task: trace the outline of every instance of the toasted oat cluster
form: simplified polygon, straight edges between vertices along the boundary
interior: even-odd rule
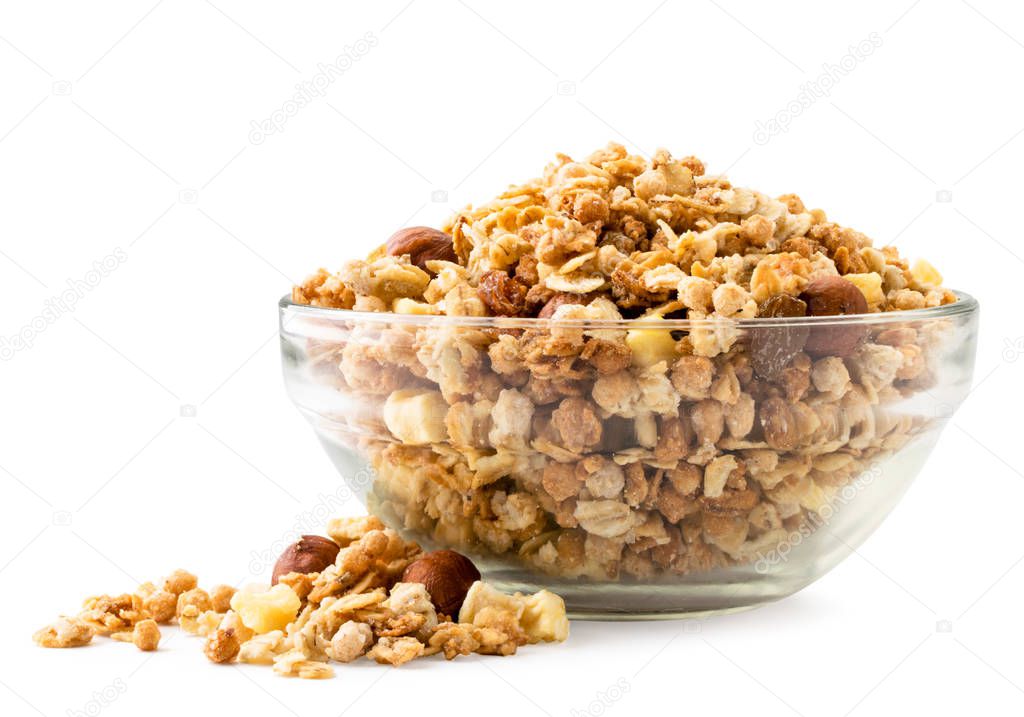
[[[425,583],[403,581],[403,574],[414,561],[422,561],[420,573],[437,593],[461,590],[449,575],[430,562],[416,543],[408,542],[373,517],[333,519],[328,527],[329,539],[339,547],[335,560],[319,572],[288,572],[273,586],[248,586],[239,590],[220,584],[208,593],[197,586],[196,576],[180,570],[167,577],[160,588],[148,582],[131,594],[87,598],[84,610],[75,617],[62,617],[33,636],[42,647],[75,647],[88,645],[96,634],[132,643],[145,652],[157,649],[161,636],[157,623],[177,622],[185,633],[204,637],[203,652],[212,663],[242,662],[272,666],[275,674],[320,680],[335,675],[330,662],[348,663],[362,657],[395,667],[417,658],[442,653],[448,661],[462,654],[511,655],[522,645],[566,640],[569,628],[563,599],[545,589],[532,595],[506,594],[477,579],[465,590],[456,616],[439,613]],[[293,553],[286,553],[279,562],[295,559]]]
[[[331,677],[330,661],[346,663],[364,656],[379,663],[397,666],[417,658],[442,653],[448,660],[470,653],[512,655],[522,645],[544,641],[564,641],[569,633],[564,602],[554,594],[544,590],[533,595],[503,594],[480,580],[471,585],[456,618],[439,613],[424,583],[402,581],[403,572],[421,555],[418,545],[403,540],[398,534],[373,518],[331,521],[327,533],[341,548],[334,563],[319,573],[289,576],[288,581],[303,601],[297,617],[282,630],[265,633],[241,644],[237,657],[242,661],[273,665],[274,671],[281,675],[311,678]]]
[[[196,575],[179,569],[167,576],[160,585],[149,582],[143,583],[132,593],[93,596],[86,599],[80,612],[72,617],[63,616],[50,625],[36,632],[32,638],[39,646],[56,648],[77,647],[90,644],[95,636],[105,636],[117,641],[132,643],[142,651],[152,651],[158,648],[161,638],[159,626],[177,621],[184,631],[194,634],[202,634],[207,630],[215,609],[224,610],[235,589],[225,585],[217,585],[210,593],[198,587]]]
[[[870,312],[925,308],[955,301],[955,294],[941,287],[941,275],[923,259],[911,268],[893,247],[874,248],[868,236],[829,221],[822,209],[808,209],[795,193],[773,198],[754,190],[734,186],[723,176],[706,174],[704,164],[693,156],[675,160],[663,149],[650,160],[629,154],[622,145],[611,144],[580,163],[560,154],[539,179],[512,187],[491,202],[458,213],[440,230],[417,227],[401,231],[366,260],[348,261],[336,275],[322,269],[293,291],[294,302],[326,307],[424,314],[577,318],[615,318],[643,316],[750,318],[762,315],[762,304],[776,295],[798,296],[814,278],[841,276],[861,290]],[[706,355],[726,347],[700,344],[693,349]]]
[[[908,321],[869,328],[857,323],[757,329],[738,320],[872,314],[940,306],[957,300],[925,260],[910,266],[893,247],[876,248],[866,235],[833,223],[792,194],[774,198],[706,173],[702,161],[659,152],[649,161],[613,144],[578,163],[561,154],[539,179],[511,188],[489,203],[457,213],[442,229],[415,227],[400,231],[365,260],[347,261],[336,274],[322,269],[292,292],[294,303],[383,314],[332,320],[336,338],[309,338],[305,354],[314,376],[339,393],[336,441],[362,454],[375,470],[371,507],[397,527],[437,544],[487,552],[561,576],[606,580],[685,574],[755,561],[809,524],[852,479],[884,460],[927,426],[926,419],[899,411],[900,399],[933,386],[935,357],[943,338],[935,325]],[[402,320],[408,315],[488,318],[494,321]],[[671,318],[690,320],[686,331],[657,328]]]

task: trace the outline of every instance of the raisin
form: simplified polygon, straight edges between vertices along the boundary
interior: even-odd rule
[[[525,284],[501,271],[490,271],[483,275],[478,286],[478,295],[494,316],[521,316],[526,313],[528,288]]]
[[[751,365],[758,377],[770,381],[778,379],[794,357],[803,351],[811,330],[805,325],[784,325],[750,329],[750,347]],[[758,316],[767,318],[802,317],[807,314],[807,304],[803,301],[787,295],[776,295],[763,302],[758,309]]]

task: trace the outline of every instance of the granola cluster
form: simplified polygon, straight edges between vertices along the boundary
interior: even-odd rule
[[[611,144],[580,163],[560,154],[539,179],[511,187],[491,202],[458,213],[440,230],[419,227],[402,230],[366,260],[347,261],[337,274],[321,269],[293,291],[294,302],[334,308],[459,316],[553,317],[563,305],[573,306],[557,318],[632,318],[649,315],[720,319],[755,318],[759,305],[776,294],[797,297],[810,280],[822,276],[843,276],[863,293],[870,312],[924,308],[956,301],[954,293],[941,287],[941,275],[923,259],[911,267],[893,247],[874,248],[867,235],[829,221],[822,209],[808,209],[795,193],[773,198],[754,190],[733,186],[724,176],[707,174],[701,161],[693,157],[674,159],[663,149],[649,159],[628,154],[622,145]],[[717,355],[725,347],[693,346],[700,355]],[[599,297],[609,301],[590,312],[581,310]]]
[[[196,576],[180,570],[167,577],[160,587],[148,582],[132,594],[90,597],[77,617],[62,617],[33,635],[39,646],[59,648],[88,645],[96,634],[135,644],[142,651],[156,650],[162,637],[158,625],[176,621],[185,633],[204,637],[203,652],[211,663],[241,662],[271,666],[277,675],[310,679],[330,678],[335,674],[330,662],[349,663],[362,657],[395,667],[420,657],[442,654],[448,660],[475,653],[485,655],[513,655],[522,645],[566,640],[569,626],[563,599],[545,589],[532,595],[506,594],[478,580],[470,585],[455,616],[440,613],[424,582],[403,581],[403,573],[415,561],[429,562],[416,543],[406,541],[374,517],[333,519],[326,530],[339,549],[335,561],[318,572],[288,572],[273,586],[250,585],[238,590],[221,584],[208,592],[198,587]],[[426,575],[436,591],[444,588],[447,575]],[[287,552],[278,563],[293,558],[294,553]]]
[[[217,585],[209,592],[198,587],[198,579],[194,574],[180,569],[170,574],[158,585],[151,582],[142,583],[133,593],[92,596],[84,601],[82,610],[76,616],[64,616],[34,634],[33,639],[39,646],[57,648],[78,647],[90,644],[95,636],[106,636],[116,641],[133,643],[141,651],[152,651],[158,648],[162,636],[159,626],[177,623],[186,632],[192,634],[206,634],[223,613],[227,611],[235,589],[226,585]]]
[[[397,666],[420,657],[443,653],[447,660],[472,653],[510,655],[524,644],[565,640],[569,631],[563,600],[547,590],[529,596],[503,594],[480,580],[472,584],[457,616],[439,614],[424,583],[400,581],[405,570],[421,554],[418,544],[407,542],[376,519],[338,519],[329,524],[327,534],[342,547],[334,563],[318,574],[292,575],[285,580],[303,601],[297,617],[282,630],[266,631],[241,644],[237,653],[239,661],[273,665],[276,674],[316,679],[333,676],[329,661],[347,663],[364,656],[377,662]]]
[[[911,265],[892,247],[876,248],[865,234],[835,224],[791,194],[773,198],[706,172],[702,161],[658,151],[650,161],[613,144],[580,162],[560,154],[539,179],[512,187],[488,204],[458,212],[442,229],[404,229],[364,260],[349,261],[336,273],[321,270],[292,292],[294,303],[382,314],[324,318],[330,329],[310,337],[304,355],[315,378],[337,390],[339,410],[323,422],[330,439],[365,457],[376,472],[370,507],[396,527],[436,544],[502,556],[560,576],[609,580],[685,574],[754,561],[811,522],[855,476],[884,460],[927,426],[927,419],[900,411],[902,398],[930,388],[944,336],[940,322],[818,324],[768,322],[762,330],[747,319],[872,314],[940,306],[957,300],[928,262]],[[408,320],[405,315],[468,317],[485,321]],[[689,319],[685,331],[664,322]]]

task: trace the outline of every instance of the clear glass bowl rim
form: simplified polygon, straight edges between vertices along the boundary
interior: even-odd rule
[[[804,326],[866,325],[873,326],[946,319],[978,312],[979,302],[966,292],[955,291],[958,301],[938,307],[852,315],[737,319],[677,319],[645,320],[641,319],[595,320],[583,319],[561,320],[513,317],[484,317],[402,314],[390,312],[370,312],[345,309],[320,307],[294,303],[289,295],[284,295],[278,303],[282,312],[290,312],[333,321],[421,326],[440,326],[466,328],[547,330],[558,329],[617,330],[634,329],[679,330],[686,331],[696,328],[720,328],[725,324],[741,329],[761,329],[779,327]]]

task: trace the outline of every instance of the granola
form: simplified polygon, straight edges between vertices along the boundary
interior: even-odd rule
[[[336,274],[322,270],[293,291],[293,302],[381,314],[329,322],[337,336],[309,338],[306,350],[314,376],[339,393],[339,405],[360,409],[332,418],[331,439],[366,458],[375,474],[369,505],[391,525],[439,546],[489,553],[560,577],[605,580],[686,574],[753,562],[828,509],[844,486],[928,427],[928,418],[900,413],[899,400],[933,386],[943,327],[910,321],[872,330],[858,324],[770,324],[760,330],[750,319],[895,312],[956,302],[937,270],[923,259],[912,265],[893,247],[876,248],[865,234],[839,225],[792,193],[774,198],[708,173],[700,160],[659,151],[648,161],[613,143],[580,162],[560,154],[538,179],[511,187],[492,201],[460,211],[439,229],[408,227],[364,261],[349,261]],[[445,628],[429,647],[455,655],[480,637]],[[390,322],[401,314],[489,318],[484,322]],[[491,626],[486,649],[509,652],[518,638],[499,641]],[[689,319],[687,331],[672,330],[672,319]]]
[[[332,565],[317,573],[289,573],[277,586],[250,585],[238,590],[221,584],[205,592],[194,575],[177,570],[161,586],[146,582],[133,593],[88,598],[80,615],[60,618],[34,634],[32,639],[41,647],[62,648],[88,645],[98,633],[120,642],[130,642],[144,652],[158,649],[162,636],[152,605],[165,623],[175,619],[183,633],[204,636],[202,652],[214,664],[248,663],[270,666],[277,675],[307,679],[328,679],[335,674],[331,663],[350,663],[362,657],[393,666],[441,653],[449,660],[462,654],[509,655],[527,643],[565,641],[569,627],[563,600],[546,590],[530,595],[507,595],[478,580],[460,586],[467,599],[451,615],[439,613],[427,588],[428,583],[448,602],[460,587],[451,566],[460,566],[465,574],[480,575],[466,557],[452,554],[422,554],[416,543],[406,541],[373,516],[330,520],[327,531],[340,548]],[[403,573],[415,561],[413,573],[427,580],[404,579]],[[295,551],[289,548],[278,562],[294,560]],[[168,615],[168,598],[174,600],[177,609]],[[303,585],[301,596],[292,585]]]

